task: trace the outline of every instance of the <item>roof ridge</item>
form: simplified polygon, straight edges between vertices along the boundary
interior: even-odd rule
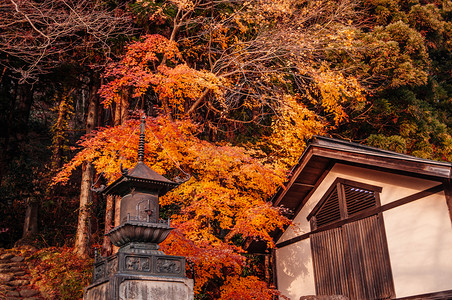
[[[313,136],[307,145],[312,146],[329,146],[333,147],[333,143],[336,148],[347,149],[351,149],[356,148],[364,150],[365,152],[369,154],[369,152],[376,154],[376,153],[387,154],[393,157],[403,158],[415,161],[452,166],[452,162],[434,160],[430,159],[422,158],[407,154],[405,154],[389,150],[386,150],[371,146],[361,144],[354,142],[350,142],[342,140],[329,137],[321,136]],[[331,145],[328,145],[317,142],[322,140],[331,143]],[[337,145],[343,145],[343,147],[337,147]]]

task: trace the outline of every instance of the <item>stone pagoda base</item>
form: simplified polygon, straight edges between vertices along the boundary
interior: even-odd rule
[[[93,283],[85,289],[84,300],[120,300],[193,300],[193,280],[189,279],[185,277],[185,258],[183,257],[166,255],[162,252],[158,250],[158,246],[154,244],[138,243],[132,243],[120,248],[117,254],[104,258],[97,258],[94,264],[93,279]]]
[[[115,274],[109,280],[91,285],[86,288],[84,298],[86,300],[104,300],[108,299],[135,300],[193,300],[193,279],[184,278],[164,277],[139,275],[137,276],[128,276]]]

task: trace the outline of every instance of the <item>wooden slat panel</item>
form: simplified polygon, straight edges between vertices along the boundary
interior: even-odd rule
[[[351,299],[390,299],[393,294],[393,289],[392,278],[385,240],[379,224],[378,216],[376,215],[348,224],[344,225],[345,236],[347,237],[347,246],[349,249],[351,258],[352,278],[354,288],[350,293]]]
[[[320,227],[327,224],[340,219],[341,217],[340,213],[339,200],[338,196],[337,189],[335,189],[328,198],[319,210],[316,215],[316,219],[317,227]]]
[[[353,187],[348,185],[344,185],[344,189],[347,207],[348,215],[352,215],[356,213],[364,210],[368,208],[376,206],[376,200],[374,192],[364,189]]]
[[[375,215],[343,226],[311,235],[311,243],[313,254],[314,270],[317,295],[344,295],[352,299],[390,299],[394,293],[393,289],[392,278],[385,240],[379,222],[379,217]]]
[[[347,278],[347,264],[346,253],[344,249],[343,236],[342,230],[343,229],[339,228],[338,232],[335,236],[336,242],[338,246],[336,249],[336,256],[338,264],[338,268],[337,272],[339,275],[340,280],[337,281],[340,283],[340,289],[338,289],[337,294],[338,295],[348,295],[349,287],[348,281]]]
[[[311,237],[316,283],[316,290],[318,295],[344,295],[352,299],[390,299],[395,295],[383,222],[380,212],[375,211],[379,202],[377,193],[381,191],[381,188],[360,184],[354,185],[353,182],[337,179],[307,217],[313,221],[312,226],[315,231],[311,233]],[[366,217],[356,218],[364,213],[366,211]],[[319,228],[325,230],[318,231]]]
[[[346,263],[343,246],[342,231],[340,227],[335,229],[329,230],[312,235],[311,240],[312,251],[317,254],[313,256],[314,271],[316,286],[317,295],[347,295],[348,289]]]

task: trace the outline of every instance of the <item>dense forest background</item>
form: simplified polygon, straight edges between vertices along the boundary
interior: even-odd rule
[[[190,267],[187,276],[195,278],[197,299],[232,299],[258,293],[263,300],[278,292],[271,289],[270,252],[254,256],[246,252],[248,241],[258,239],[266,241],[270,250],[274,245],[269,233],[287,224],[286,211],[272,207],[268,201],[286,179],[312,135],[326,135],[425,158],[452,161],[452,51],[452,1],[444,0],[142,0],[131,1],[86,0],[4,0],[0,5],[0,248],[29,243],[38,248],[69,247],[72,254],[87,261],[97,246],[104,256],[116,251],[103,234],[114,226],[118,199],[95,194],[89,188],[105,184],[120,176],[119,163],[131,168],[136,161],[138,117],[147,115],[146,164],[172,180],[192,175],[190,180],[161,199],[162,217],[171,217],[176,228],[163,246],[167,253],[187,256]]]

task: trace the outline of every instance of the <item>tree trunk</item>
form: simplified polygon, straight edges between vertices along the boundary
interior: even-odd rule
[[[13,141],[6,146],[11,148],[9,150],[11,154],[7,156],[13,157],[18,154],[25,156],[29,154],[22,150],[26,147],[22,147],[28,142],[29,120],[33,98],[33,87],[28,84],[18,85],[17,92],[17,108],[16,106],[12,117],[13,123],[10,128],[10,134],[14,134]],[[29,237],[37,233],[38,225],[38,203],[32,202],[28,198],[27,203],[27,208],[25,213],[25,217],[23,237]]]
[[[12,79],[8,77],[2,85],[2,89],[0,92],[0,97],[3,97],[1,105],[0,129],[0,185],[8,170],[8,164],[11,159],[18,157],[22,154],[24,148],[22,144],[26,143],[26,139],[28,135],[28,125],[31,108],[33,100],[33,89],[31,85],[27,84],[9,83]]]
[[[113,228],[114,202],[114,196],[108,194],[107,199],[106,205],[105,224],[105,228],[104,233],[106,234]],[[112,244],[109,238],[110,237],[104,236],[103,241],[102,250],[101,255],[106,256],[111,255],[112,251]]]
[[[74,249],[74,252],[81,257],[89,257],[90,247],[91,232],[90,227],[90,208],[92,200],[92,195],[90,190],[92,183],[93,167],[91,162],[84,162],[82,169],[82,177],[80,199],[80,205],[76,238]]]
[[[128,108],[129,104],[127,100],[127,96],[126,95],[122,97],[120,101],[115,103],[114,120],[114,126],[117,126],[123,124],[124,122],[128,117]]]
[[[114,120],[114,126],[117,126],[121,124],[121,103],[119,102],[117,103],[115,103]]]
[[[25,216],[25,220],[24,224],[23,233],[22,239],[27,239],[38,233],[38,203],[34,201],[30,201],[28,198],[27,203],[27,208]]]
[[[120,225],[120,207],[121,197],[117,196],[115,196],[114,199],[115,206],[114,211],[114,221],[115,227]],[[115,246],[113,246],[113,253],[117,253],[119,247]]]
[[[121,124],[126,120],[128,119],[128,115],[129,103],[126,98],[122,98],[121,107]]]
[[[66,136],[67,129],[67,121],[68,115],[70,111],[70,96],[73,90],[67,92],[63,92],[60,97],[60,102],[58,105],[58,116],[56,122],[53,126],[52,156],[51,163],[52,170],[57,170],[63,166],[64,162],[64,148]]]
[[[94,170],[92,163],[88,161],[85,161],[82,168],[82,175],[80,199],[80,205],[78,223],[74,248],[74,252],[81,257],[88,257],[90,250],[91,230],[90,225],[91,221],[90,208],[92,204],[92,193],[91,189]],[[86,122],[86,134],[90,134],[96,125],[96,115],[98,103],[98,93],[97,95],[98,86],[97,82],[92,84],[90,92],[90,99]]]
[[[32,104],[33,100],[33,89],[31,85],[27,84],[23,84],[18,87],[18,98],[19,102],[17,104],[17,108],[15,109],[14,118],[16,119],[15,126],[15,130],[16,138],[18,145],[23,142],[25,142],[26,138],[28,135],[28,123]]]
[[[8,147],[10,139],[11,132],[11,128],[13,121],[13,113],[16,100],[16,96],[14,91],[17,91],[9,76],[6,76],[6,79],[2,80],[0,86],[0,99],[2,99],[0,102],[0,108],[2,112],[0,115],[0,128],[3,128],[0,131],[0,186],[1,186],[4,174],[7,169],[8,163],[9,162]]]

